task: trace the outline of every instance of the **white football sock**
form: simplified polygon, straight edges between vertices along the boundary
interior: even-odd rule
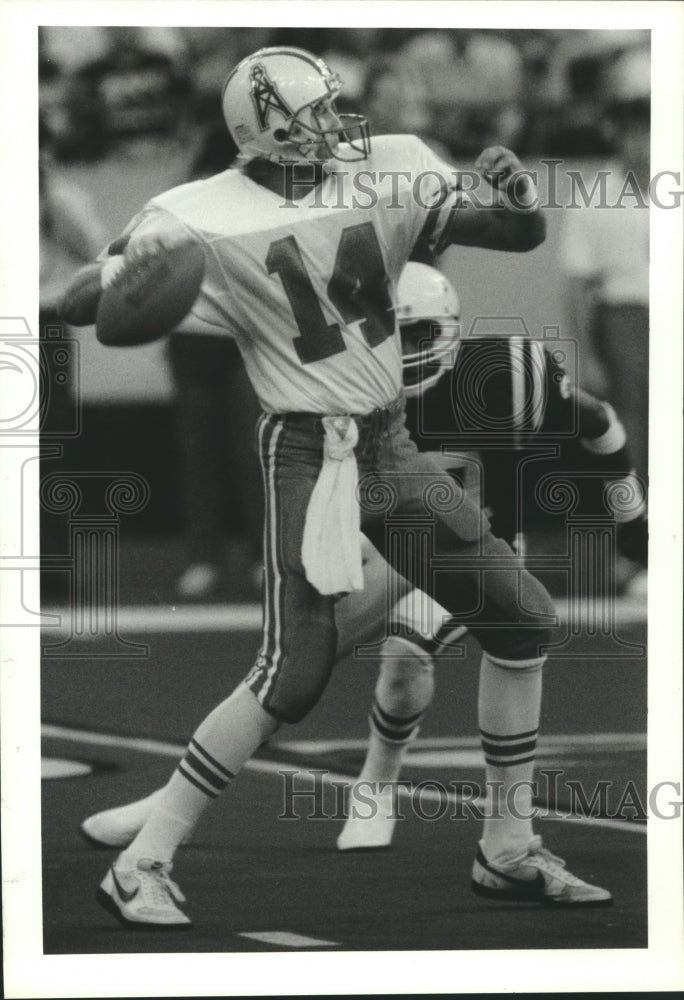
[[[532,791],[529,785],[533,778],[541,702],[543,657],[518,663],[488,656],[483,652],[480,670],[478,713],[482,744],[485,755],[488,803],[488,815],[484,822],[483,849],[489,860],[525,849],[532,836]]]
[[[84,832],[95,840],[105,844],[122,844],[132,841],[149,816],[154,805],[160,797],[164,788],[160,788],[148,795],[136,801],[102,811],[88,817],[81,826]]]
[[[397,782],[408,745],[415,739],[424,710],[432,699],[434,686],[432,660],[419,646],[403,638],[393,637],[385,640],[379,676],[376,684],[374,701],[369,719],[370,733],[366,757],[360,774],[351,790],[348,805],[349,815],[337,840],[337,848],[342,851],[387,847],[391,842],[396,821],[396,791],[389,784]],[[360,801],[356,797],[357,791],[361,793]]]
[[[434,689],[433,667],[431,659],[419,646],[404,639],[391,637],[385,640],[382,649],[382,659],[370,717],[370,733],[368,750],[359,779],[374,782],[397,781],[408,745],[415,739],[423,713],[432,700]]]
[[[132,842],[119,857],[116,863],[121,869],[134,869],[140,857],[166,862],[171,860],[178,846],[194,827],[209,803],[221,793],[227,784],[256,750],[278,727],[277,721],[265,711],[249,688],[242,683],[232,695],[213,710],[199,726],[190,743],[187,753],[154,804],[145,823]]]

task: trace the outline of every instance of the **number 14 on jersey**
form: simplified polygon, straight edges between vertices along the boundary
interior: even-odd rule
[[[374,348],[393,334],[395,327],[394,308],[388,289],[389,282],[376,232],[371,221],[342,229],[332,275],[327,286],[327,296],[346,323],[357,322],[369,347]],[[268,274],[276,274],[280,277],[301,335],[293,340],[300,362],[306,364],[322,360],[345,350],[345,342],[338,323],[327,323],[318,297],[315,291],[295,237],[290,235],[271,243],[266,258]]]

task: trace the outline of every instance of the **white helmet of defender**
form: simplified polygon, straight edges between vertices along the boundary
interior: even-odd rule
[[[367,118],[357,115],[337,113],[333,102],[343,86],[339,75],[331,71],[323,60],[304,50],[292,47],[262,48],[240,62],[223,85],[222,102],[224,118],[243,160],[259,158],[279,163],[324,163],[333,158],[346,162],[365,159],[371,150]]]
[[[460,302],[457,293],[447,278],[437,269],[421,263],[409,262],[405,267],[398,282],[396,315],[400,326],[402,342],[404,385],[407,396],[415,396],[436,383],[454,364],[459,343]]]

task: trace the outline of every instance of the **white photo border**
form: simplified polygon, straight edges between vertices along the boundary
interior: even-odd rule
[[[39,785],[40,764],[38,630],[28,626],[2,629],[0,644],[2,662],[3,916],[5,939],[5,996],[18,997],[317,995],[344,985],[347,994],[536,992],[669,990],[684,986],[682,897],[682,822],[648,819],[649,945],[648,949],[478,952],[430,952],[417,962],[415,953],[200,954],[44,956],[42,950],[40,810]],[[305,26],[386,24],[390,9],[393,26],[556,28],[649,28],[652,33],[652,170],[682,171],[682,98],[684,87],[681,44],[684,6],[665,2],[481,2],[477,3],[319,2],[209,0],[193,2],[37,2],[10,0],[0,5],[3,158],[0,317],[25,317],[31,330],[38,330],[37,26],[44,24],[169,24],[253,26],[256,18],[262,24]],[[649,614],[649,788],[664,779],[682,782],[681,535],[682,210],[651,212],[651,552]],[[27,512],[17,501],[0,448],[3,508],[0,555],[11,552]],[[26,543],[37,554],[37,503],[29,512]],[[37,607],[36,592],[28,598]]]

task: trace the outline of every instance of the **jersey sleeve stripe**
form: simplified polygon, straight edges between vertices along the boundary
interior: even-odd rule
[[[433,248],[435,253],[439,255],[444,252],[450,241],[451,231],[452,227],[457,211],[463,207],[464,199],[461,192],[456,190],[439,210],[440,217],[446,215],[444,223],[438,235]],[[446,204],[450,206],[447,215],[446,213]]]

